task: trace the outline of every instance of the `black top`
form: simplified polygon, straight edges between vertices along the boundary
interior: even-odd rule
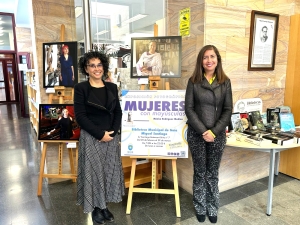
[[[91,93],[89,93],[95,97],[93,98],[98,98],[102,105],[105,106],[106,106],[107,98],[106,94],[106,90],[105,86],[103,87],[98,88],[94,87],[91,87]]]
[[[113,83],[109,82],[104,82],[105,88],[93,88],[88,81],[87,81],[76,84],[74,87],[74,109],[76,120],[80,127],[96,138],[97,140],[101,140],[103,138],[105,131],[115,131],[111,136],[115,136],[117,134],[121,124],[122,112],[118,96],[118,92],[117,85]],[[105,94],[96,92],[102,92],[104,89],[106,93],[106,105],[104,98]],[[94,93],[93,89],[97,89]]]
[[[55,129],[61,128],[60,129],[60,139],[70,139],[73,135],[72,126],[72,122],[70,118],[71,117],[64,118],[66,117],[61,117],[63,118],[59,119],[58,123],[55,127]]]

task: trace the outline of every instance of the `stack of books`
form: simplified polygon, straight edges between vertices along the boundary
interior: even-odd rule
[[[283,107],[269,108],[267,110],[268,124],[272,125],[268,130],[268,126],[264,124],[261,116],[260,111],[256,111],[240,113],[233,113],[231,117],[231,124],[234,132],[236,132],[236,140],[240,141],[244,141],[250,143],[261,146],[270,144],[271,143],[277,144],[283,146],[288,145],[293,143],[300,144],[300,129],[298,133],[295,126],[293,114],[289,110],[291,109],[281,106]]]
[[[286,145],[293,144],[294,142],[294,138],[292,137],[286,136],[279,133],[275,133],[273,134],[263,135],[262,138],[271,140],[272,142],[273,143],[284,146]]]

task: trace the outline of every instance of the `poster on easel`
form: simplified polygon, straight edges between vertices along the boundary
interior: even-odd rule
[[[132,91],[122,90],[122,100],[121,104],[123,113],[121,131],[121,156],[160,156],[167,157],[188,158],[188,146],[186,138],[187,128],[186,122],[187,120],[185,113],[185,90],[134,90]]]

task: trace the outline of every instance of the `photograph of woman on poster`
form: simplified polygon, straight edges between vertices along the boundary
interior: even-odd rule
[[[71,87],[75,85],[73,84],[74,78],[74,73],[73,60],[71,56],[69,54],[69,49],[68,45],[63,45],[62,48],[62,54],[59,59],[60,64],[61,68],[61,72],[60,79],[61,86]]]
[[[156,47],[157,45],[155,41],[150,41],[149,44],[149,49],[148,51],[143,53],[140,58],[136,65],[138,75],[142,75],[140,76],[147,75],[145,76],[154,75],[159,76],[161,73],[162,69],[162,65],[161,54],[157,52],[156,51]]]

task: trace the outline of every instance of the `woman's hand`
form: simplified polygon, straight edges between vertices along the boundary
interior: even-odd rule
[[[113,131],[108,131],[110,132],[106,131],[105,132],[105,133],[103,137],[100,141],[101,142],[108,142],[112,140],[114,138],[109,135],[115,132]]]
[[[208,131],[205,131],[202,135],[205,141],[208,142],[214,142],[214,138],[212,134],[212,133],[207,130]]]

